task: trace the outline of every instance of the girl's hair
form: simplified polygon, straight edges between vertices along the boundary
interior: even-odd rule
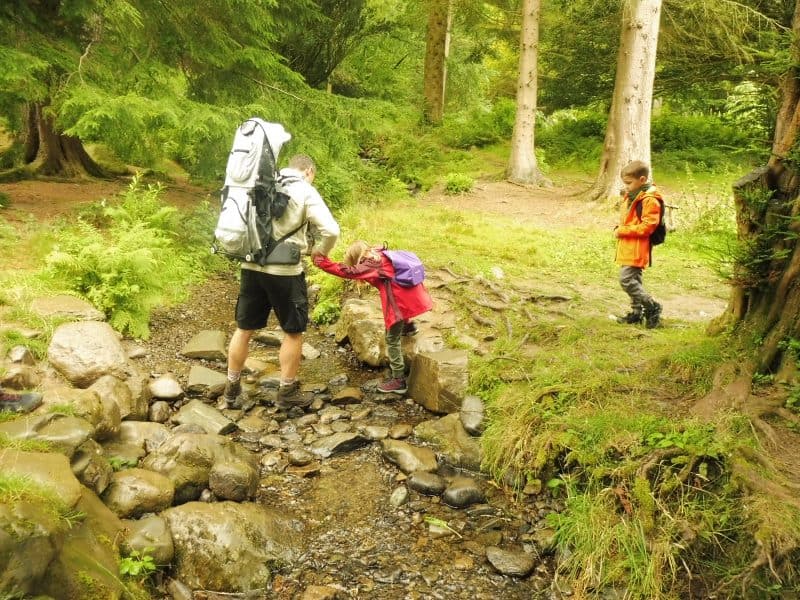
[[[352,243],[348,248],[343,259],[343,263],[348,266],[354,266],[360,262],[372,247],[365,241],[359,240]]]

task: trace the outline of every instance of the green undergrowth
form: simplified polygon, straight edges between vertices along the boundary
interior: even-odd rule
[[[150,316],[154,307],[172,304],[185,298],[190,285],[201,282],[209,273],[226,267],[224,262],[208,252],[210,233],[213,229],[214,212],[206,204],[184,215],[165,202],[161,184],[144,184],[139,177],[135,177],[121,196],[87,204],[75,214],[64,217],[45,229],[22,228],[15,241],[26,250],[31,269],[4,270],[0,278],[0,304],[7,305],[9,320],[20,325],[3,333],[2,345],[9,347],[22,341],[41,359],[51,332],[60,321],[39,317],[27,309],[34,297],[65,293],[75,295],[88,301],[105,314],[109,323],[122,334],[137,338],[148,338]],[[45,332],[38,340],[24,341],[20,339],[22,326]]]

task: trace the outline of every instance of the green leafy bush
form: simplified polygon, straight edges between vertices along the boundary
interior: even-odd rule
[[[606,116],[598,112],[589,111],[565,110],[556,112],[551,115],[537,119],[535,140],[537,150],[544,150],[552,164],[558,164],[596,162],[599,158],[604,138],[606,125]]]
[[[473,179],[467,175],[459,173],[449,173],[446,175],[444,188],[445,194],[454,195],[470,191],[474,184]]]
[[[67,289],[78,293],[107,315],[110,325],[124,334],[142,338],[149,337],[149,320],[152,309],[168,300],[183,297],[187,284],[198,279],[209,270],[212,258],[206,252],[206,244],[191,234],[199,235],[199,228],[184,227],[176,209],[160,201],[161,186],[142,186],[139,179],[135,178],[119,204],[108,206],[103,214],[107,224],[106,229],[81,221],[59,233],[57,245],[46,259],[46,275]]]
[[[501,98],[489,108],[479,108],[468,111],[446,116],[442,128],[442,136],[446,143],[454,148],[465,149],[473,147],[481,147],[509,139],[512,133],[516,114],[516,104],[513,100],[506,98]]]

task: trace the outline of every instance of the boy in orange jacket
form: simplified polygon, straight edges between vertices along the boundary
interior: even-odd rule
[[[624,167],[620,173],[625,191],[621,205],[620,224],[614,229],[617,240],[616,262],[621,266],[619,278],[620,284],[631,300],[631,311],[623,317],[618,317],[617,322],[625,324],[637,324],[644,321],[646,328],[654,328],[659,326],[662,306],[647,293],[642,284],[643,270],[650,264],[651,252],[650,236],[658,226],[661,218],[661,195],[649,181],[650,170],[648,165],[641,161],[633,161]]]

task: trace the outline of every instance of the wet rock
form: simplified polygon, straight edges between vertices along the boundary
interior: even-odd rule
[[[433,496],[438,496],[442,494],[447,485],[446,481],[437,474],[423,471],[417,471],[410,474],[407,484],[409,488],[424,495]]]
[[[123,523],[127,531],[123,545],[126,555],[134,551],[144,554],[145,552],[151,556],[157,565],[167,565],[172,561],[174,554],[174,547],[172,541],[172,536],[165,519],[156,515],[136,520],[124,520]]]
[[[440,452],[440,457],[443,462],[454,467],[475,471],[479,471],[482,463],[483,453],[479,439],[469,435],[462,425],[458,414],[451,414],[444,417],[420,423],[414,429],[414,433],[422,440],[436,444]]]
[[[406,423],[398,423],[390,427],[388,435],[391,438],[396,440],[400,439],[404,439],[410,437],[413,432],[413,428],[410,424]]]
[[[338,589],[328,586],[309,586],[304,592],[300,600],[340,600],[346,597]]]
[[[123,421],[120,426],[120,432],[118,440],[120,443],[136,445],[149,453],[157,448],[170,437],[171,432],[164,424],[139,421]]]
[[[405,485],[401,485],[394,489],[390,497],[389,501],[391,505],[397,507],[401,506],[407,502],[409,497],[408,489]]]
[[[11,348],[8,354],[8,358],[10,362],[20,364],[31,366],[35,365],[35,359],[33,355],[27,347],[22,345],[18,345]]]
[[[309,478],[319,476],[321,469],[318,463],[314,463],[302,466],[289,466],[284,470],[287,474],[302,478]]]
[[[373,411],[371,407],[367,406],[363,406],[357,407],[351,412],[351,420],[356,421],[365,419],[371,415]]]
[[[348,381],[348,377],[346,373],[342,373],[335,376],[328,381],[329,385],[336,387],[346,385]]]
[[[180,384],[174,375],[170,374],[166,374],[158,377],[149,384],[149,390],[152,397],[165,400],[176,400],[182,397],[184,392]]]
[[[209,398],[217,398],[224,392],[224,388],[227,382],[227,375],[199,365],[192,365],[187,380],[187,392],[192,395],[204,395]]]
[[[253,466],[242,461],[228,460],[215,463],[209,474],[209,487],[215,496],[220,499],[241,502],[253,497],[257,491],[258,483],[258,475]]]
[[[295,466],[304,466],[310,464],[315,460],[315,456],[310,452],[302,448],[294,448],[289,451],[287,458],[290,465]]]
[[[123,379],[127,377],[128,369],[128,360],[117,334],[108,323],[96,321],[83,321],[62,324],[54,331],[48,350],[48,361],[70,382],[80,387],[87,387],[103,375],[110,374],[115,375]]]
[[[169,404],[164,401],[156,401],[150,406],[149,413],[149,420],[158,423],[165,423],[170,419],[172,412]]]
[[[484,493],[475,480],[465,477],[456,477],[449,485],[442,495],[443,501],[450,506],[458,508],[464,508],[473,504],[485,502],[486,498]]]
[[[28,390],[38,387],[41,382],[41,379],[32,366],[20,364],[11,364],[0,376],[0,384],[2,387],[20,390]]]
[[[166,587],[168,593],[169,593],[172,600],[193,600],[194,594],[190,588],[180,581],[175,579],[170,578],[167,582]]]
[[[205,330],[197,333],[188,341],[180,351],[180,354],[189,358],[224,361],[227,357],[227,351],[225,343],[226,337],[224,332],[217,330]]]
[[[330,424],[336,421],[350,418],[349,412],[336,407],[327,407],[319,412],[320,423],[325,424]]]
[[[321,353],[320,351],[308,343],[304,342],[301,349],[302,357],[307,360],[314,360],[320,357]]]
[[[486,550],[486,556],[491,565],[501,574],[516,577],[525,577],[531,573],[537,564],[536,558],[532,555],[522,552],[517,552],[506,550],[496,547],[488,547]]]
[[[352,428],[351,422],[347,421],[342,420],[331,423],[331,429],[336,433],[341,433],[350,431]]]
[[[259,330],[254,333],[253,338],[256,342],[275,348],[280,347],[282,342],[283,336],[282,332],[278,332]]]
[[[209,503],[193,502],[165,510],[162,514],[172,531],[175,554],[172,566],[174,576],[192,589],[212,589],[235,593],[259,588],[271,578],[270,565],[291,563],[297,554],[298,540],[290,522],[279,513],[256,504],[227,502]]]
[[[317,423],[311,426],[316,435],[323,437],[332,435],[334,432],[330,425],[321,423]]]
[[[372,425],[364,428],[363,432],[366,437],[372,441],[376,441],[384,439],[388,437],[388,433],[389,431],[387,427],[381,426]]]
[[[413,446],[405,442],[396,440],[381,440],[382,456],[389,461],[397,466],[402,471],[407,474],[417,471],[424,471],[433,472],[438,468],[438,464],[435,453],[429,448]]]
[[[77,448],[71,459],[71,467],[74,475],[80,480],[82,484],[94,491],[98,495],[102,494],[109,484],[113,473],[113,469],[109,461],[104,455],[104,449],[95,441],[90,439]]]
[[[198,400],[192,400],[181,408],[172,419],[174,422],[182,425],[187,424],[196,425],[202,428],[205,433],[219,435],[224,435],[233,431],[236,429],[236,423],[224,416],[220,411],[213,407],[209,406]]]
[[[93,425],[84,419],[80,418],[51,413],[42,415],[33,416],[6,422],[0,422],[0,433],[12,440],[37,440],[49,443],[54,451],[64,454],[68,458],[73,456],[77,448],[86,442],[93,435],[94,429]]]
[[[317,456],[323,458],[327,458],[335,454],[350,451],[370,443],[368,439],[360,434],[353,432],[342,432],[320,439],[313,443],[311,451]]]
[[[363,398],[363,394],[359,388],[353,387],[347,387],[334,395],[330,400],[331,404],[338,406],[344,405],[361,403]]]
[[[473,395],[469,395],[464,398],[459,414],[460,420],[465,430],[472,436],[478,436],[483,433],[485,426],[485,407],[482,399]]]
[[[298,428],[307,427],[319,422],[319,414],[314,413],[304,415],[298,419],[296,423]]]
[[[414,359],[409,377],[409,386],[408,395],[425,408],[435,413],[454,413],[460,409],[468,381],[468,373],[467,368],[468,356],[465,350],[445,350],[440,352],[420,352]]]
[[[175,491],[173,482],[168,478],[156,472],[136,468],[122,470],[113,474],[110,484],[103,494],[103,501],[114,513],[123,518],[135,518],[147,513],[158,512],[170,506],[173,500]]]
[[[236,425],[241,432],[248,433],[255,433],[257,434],[266,431],[268,424],[264,419],[254,415],[251,415],[237,421]]]

